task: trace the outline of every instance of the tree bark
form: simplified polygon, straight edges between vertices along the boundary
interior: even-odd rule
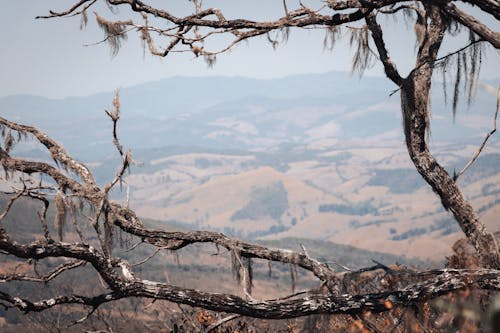
[[[460,226],[479,254],[482,266],[496,268],[500,267],[498,246],[494,237],[479,220],[470,203],[466,200],[455,182],[445,169],[441,166],[430,152],[426,141],[429,128],[429,120],[430,116],[429,103],[431,80],[435,60],[447,25],[436,5],[429,4],[426,8],[430,18],[426,36],[419,49],[416,66],[409,76],[403,80],[401,88],[401,101],[404,130],[408,152],[417,170],[440,198],[445,209],[451,212]]]
[[[448,173],[436,160],[429,150],[425,139],[427,134],[428,102],[429,85],[422,84],[427,75],[418,70],[405,80],[401,92],[401,99],[407,148],[410,156],[417,170],[440,198],[445,209],[452,213],[463,231],[479,253],[483,265],[487,267],[498,268],[499,264],[498,248],[492,234],[488,232],[478,218],[469,202],[464,197],[456,183]]]

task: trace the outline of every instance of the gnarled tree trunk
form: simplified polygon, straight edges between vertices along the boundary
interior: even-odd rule
[[[456,183],[444,168],[440,165],[429,151],[426,141],[427,121],[429,113],[428,104],[429,85],[421,83],[427,79],[426,71],[418,70],[405,80],[401,91],[401,95],[406,141],[408,152],[417,170],[439,196],[445,209],[451,211],[463,231],[479,253],[484,266],[495,268],[499,267],[498,247],[491,233],[486,231],[485,227],[479,220],[471,205],[464,197]]]
[[[461,228],[478,252],[483,266],[495,268],[500,267],[498,246],[492,234],[486,230],[484,226],[479,220],[474,210],[470,204],[464,197],[454,180],[448,173],[436,160],[429,150],[426,140],[429,129],[429,97],[434,63],[447,25],[442,16],[438,7],[430,4],[426,8],[431,21],[427,27],[426,39],[420,45],[416,66],[409,76],[402,81],[401,90],[401,102],[403,114],[404,130],[408,152],[417,170],[441,199],[442,203],[446,210],[451,211]]]

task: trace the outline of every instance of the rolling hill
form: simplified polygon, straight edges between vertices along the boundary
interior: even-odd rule
[[[242,237],[263,240],[297,237],[336,242],[361,248],[424,258],[441,259],[450,252],[450,245],[462,235],[451,216],[441,208],[439,200],[415,171],[405,150],[397,97],[389,97],[393,89],[384,78],[367,77],[360,80],[345,73],[299,75],[273,80],[259,80],[231,77],[193,78],[177,77],[123,89],[121,93],[122,115],[119,127],[119,135],[124,146],[131,149],[134,159],[142,163],[141,167],[134,166],[126,179],[132,206],[143,216],[195,228],[218,230]],[[13,96],[0,98],[0,112],[7,118],[38,126],[63,144],[76,158],[88,162],[101,185],[112,178],[120,162],[111,141],[111,122],[105,119],[103,110],[111,104],[112,92],[92,96],[51,100],[34,96]],[[454,117],[442,97],[438,84],[433,91],[433,111],[431,127],[431,148],[450,173],[461,168],[473,155],[486,131],[491,130],[495,99],[480,89],[472,106],[460,105],[461,112]],[[478,161],[459,181],[484,223],[492,230],[500,229],[497,214],[500,208],[500,141],[494,135]],[[17,145],[15,152],[21,156],[51,161],[33,141]],[[124,200],[125,193],[118,190],[113,193],[115,200]]]

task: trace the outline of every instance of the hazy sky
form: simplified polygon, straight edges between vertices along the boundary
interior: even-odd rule
[[[89,15],[89,26],[80,32],[80,18],[71,18],[44,20],[35,20],[34,16],[47,14],[49,9],[61,10],[73,3],[67,0],[35,0],[13,1],[0,0],[2,7],[0,15],[2,53],[0,51],[0,96],[16,94],[33,94],[55,98],[69,96],[86,95],[178,75],[198,76],[203,75],[226,75],[271,78],[300,73],[325,72],[333,70],[350,70],[350,52],[347,44],[348,36],[332,51],[323,50],[324,31],[293,30],[287,44],[279,47],[275,52],[263,37],[242,44],[228,54],[220,55],[214,68],[210,69],[202,59],[196,59],[190,54],[174,54],[163,59],[143,55],[138,36],[130,32],[128,41],[115,58],[111,60],[108,45],[83,46],[103,39],[103,33],[96,25],[93,15]],[[252,18],[271,18],[283,15],[282,0],[254,0],[250,1],[236,0],[215,1],[205,0],[206,5],[227,8],[228,16],[244,13]],[[413,61],[412,55],[414,42],[405,31],[404,24],[387,21],[392,25],[385,34],[390,43],[391,53],[404,75]],[[500,61],[497,51],[490,49],[483,72],[485,78],[500,77]],[[176,0],[174,11],[182,13],[187,0]],[[499,22],[487,16],[485,19],[494,30],[500,30]],[[99,6],[101,15],[109,18],[113,16],[105,6]],[[373,75],[382,75],[381,67],[377,65],[367,73]],[[460,41],[448,42],[448,49],[458,48]],[[288,0],[290,8],[295,1]],[[161,4],[165,1],[152,1]]]

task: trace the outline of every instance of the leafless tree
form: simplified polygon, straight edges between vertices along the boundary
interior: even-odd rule
[[[480,257],[479,269],[441,269],[418,273],[408,270],[406,284],[369,293],[345,294],[343,286],[346,280],[366,271],[376,270],[391,274],[391,269],[380,264],[362,271],[339,274],[327,265],[310,257],[305,250],[298,252],[274,249],[244,242],[219,233],[202,231],[177,232],[148,229],[128,206],[109,200],[109,193],[118,184],[133,161],[131,154],[121,147],[117,133],[120,110],[118,93],[113,101],[113,110],[106,112],[114,123],[113,140],[122,159],[122,165],[112,180],[102,188],[98,186],[90,170],[70,156],[61,146],[38,129],[0,118],[4,143],[0,149],[0,160],[7,178],[21,177],[21,187],[14,189],[0,219],[4,219],[15,202],[25,196],[42,203],[39,218],[44,237],[33,242],[20,243],[14,240],[4,227],[0,227],[0,251],[17,258],[38,261],[50,258],[61,258],[60,265],[42,275],[7,273],[0,277],[3,283],[14,281],[48,282],[66,271],[88,264],[97,272],[104,285],[103,292],[93,296],[67,294],[35,301],[0,291],[0,299],[5,307],[14,307],[26,312],[36,312],[67,304],[78,304],[90,307],[91,313],[103,304],[130,297],[161,299],[208,309],[262,318],[288,318],[321,313],[340,313],[357,314],[388,311],[395,306],[409,306],[455,290],[471,286],[483,289],[500,290],[499,251],[496,239],[481,223],[469,202],[465,199],[456,182],[459,175],[449,175],[429,151],[427,135],[430,127],[430,97],[431,81],[434,71],[456,68],[453,105],[455,111],[460,89],[467,88],[471,99],[480,69],[482,47],[489,45],[500,49],[500,34],[466,12],[463,6],[475,6],[486,15],[500,19],[500,6],[497,0],[466,1],[328,0],[320,3],[317,9],[299,2],[293,9],[283,0],[283,17],[270,21],[254,21],[243,18],[229,19],[218,8],[204,8],[201,1],[193,0],[194,14],[182,17],[165,8],[155,7],[138,0],[106,0],[111,9],[118,8],[139,14],[139,21],[106,19],[95,12],[97,23],[105,31],[105,40],[115,55],[129,32],[136,31],[152,55],[165,57],[174,52],[190,52],[213,65],[217,55],[227,51],[249,38],[265,35],[274,46],[280,42],[279,36],[286,39],[291,28],[325,29],[329,47],[345,34],[351,34],[351,44],[354,49],[353,70],[364,72],[374,57],[382,63],[386,75],[394,84],[401,97],[404,131],[408,152],[417,170],[440,198],[444,207],[452,213]],[[178,287],[168,283],[141,278],[128,261],[113,254],[113,236],[117,229],[161,250],[175,251],[196,243],[210,243],[227,250],[231,254],[233,267],[241,283],[243,295],[221,294]],[[322,283],[324,292],[309,290],[278,299],[256,300],[251,293],[252,278],[251,266],[254,259],[291,264],[311,272]],[[386,48],[382,27],[378,22],[382,16],[397,16],[402,13],[406,24],[413,25],[417,40],[415,66],[406,77],[402,77]],[[35,138],[49,152],[55,164],[18,158],[11,155],[13,145],[27,137]],[[81,0],[62,12],[51,11],[45,18],[81,16],[83,25],[87,24],[87,13],[97,4],[98,0]],[[442,56],[438,55],[443,38],[463,30],[469,32],[469,42],[457,51]],[[83,211],[88,211],[87,218],[95,232],[96,245],[92,245],[74,216]],[[79,238],[73,242],[62,242],[66,220],[71,221]],[[233,39],[221,49],[210,50],[210,40],[218,35],[228,35]],[[48,208],[56,205],[57,239],[46,223]],[[44,181],[36,181],[41,174]]]

